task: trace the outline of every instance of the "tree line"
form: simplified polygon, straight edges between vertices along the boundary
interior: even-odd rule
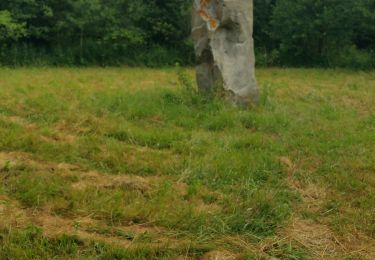
[[[54,65],[58,66],[83,65],[92,65],[109,66],[122,65],[169,66],[178,63],[185,65],[194,65],[194,56],[190,32],[190,21],[192,0],[0,0],[0,64],[13,66],[28,65]],[[254,36],[256,48],[257,64],[261,66],[347,67],[365,69],[375,68],[375,0],[254,0]]]

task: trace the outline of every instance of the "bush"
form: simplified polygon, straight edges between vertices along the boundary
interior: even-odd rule
[[[255,50],[256,62],[257,66],[266,67],[275,66],[280,65],[280,54],[278,50],[276,49],[272,50],[262,49],[257,49]]]
[[[0,65],[11,66],[99,66],[119,66],[123,65],[132,66],[145,66],[150,67],[173,66],[177,63],[185,66],[193,64],[193,49],[188,45],[177,48],[170,48],[157,45],[146,48],[140,47],[136,47],[118,46],[115,48],[109,44],[104,45],[98,44],[93,41],[88,41],[81,53],[79,47],[58,45],[52,46],[36,45],[24,43],[4,45],[0,44]]]
[[[332,63],[329,65],[335,67],[339,67],[359,69],[375,69],[375,55],[374,51],[367,50],[360,50],[354,46],[348,46],[350,47],[343,48],[343,50],[339,52],[337,56],[332,59]]]

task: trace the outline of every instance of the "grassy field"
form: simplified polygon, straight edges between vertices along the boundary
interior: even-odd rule
[[[217,98],[208,101],[194,93],[189,86],[193,80],[193,70],[187,69],[183,74],[175,69],[160,70],[119,68],[103,69],[4,69],[0,70],[0,259],[237,259],[371,259],[375,259],[375,73],[337,70],[289,69],[259,69],[257,77],[263,94],[258,109],[240,110],[224,104]]]

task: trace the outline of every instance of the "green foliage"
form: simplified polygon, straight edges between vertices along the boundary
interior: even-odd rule
[[[12,40],[16,40],[24,36],[25,36],[26,32],[25,28],[25,24],[21,24],[14,21],[12,17],[10,12],[6,10],[2,11],[0,9],[0,43],[2,42],[6,42]]]
[[[190,21],[192,1],[184,0],[147,1],[142,0],[3,0],[0,3],[0,65],[22,66],[27,65],[51,66],[96,65],[104,66],[141,65],[152,67],[163,66],[174,66],[176,62],[185,65],[194,65],[193,45],[190,36]],[[362,69],[374,68],[372,60],[375,47],[375,8],[373,0],[344,1],[336,0],[319,1],[311,0],[254,0],[254,33],[257,61],[259,66],[305,66],[346,67]]]
[[[355,46],[351,46],[343,49],[344,50],[339,51],[337,55],[333,57],[331,63],[334,67],[335,66],[347,68],[352,68],[365,70],[369,68],[375,68],[375,52],[372,50],[361,50],[359,49]]]
[[[160,3],[151,1],[128,0],[94,1],[81,0],[77,1],[68,0],[60,1],[51,0],[13,1],[5,0],[0,3],[0,64],[7,65],[27,65],[31,64],[42,65],[128,65],[141,64],[149,66],[172,65],[178,61],[185,64],[191,62],[191,46],[186,39],[189,35],[189,23],[185,22],[189,19],[188,6],[185,1],[172,1]],[[3,45],[5,38],[12,43],[8,45]]]
[[[354,24],[347,21],[350,17],[354,16],[353,12],[356,1],[326,0],[328,1],[302,0],[298,1],[286,0],[279,0],[276,5],[273,14],[272,23],[272,35],[280,42],[280,49],[281,59],[296,65],[326,65],[328,54],[334,51],[338,51],[337,46],[344,46],[349,43],[353,35],[355,29]],[[305,63],[310,62],[311,64]]]
[[[375,68],[373,64],[367,60],[372,60],[371,49],[373,51],[374,37],[369,37],[369,32],[364,32],[368,30],[373,31],[373,27],[375,10],[373,4],[366,0],[356,1],[329,0],[325,1],[305,0],[278,0],[274,1],[255,1],[255,15],[266,15],[261,18],[255,18],[255,26],[263,26],[258,19],[267,25],[262,29],[255,29],[255,38],[260,37],[257,53],[260,65],[314,66],[349,67],[363,69]],[[361,48],[355,54],[351,45],[355,45],[354,49]],[[357,32],[359,28],[363,29],[362,33]],[[344,53],[350,53],[348,59]],[[355,62],[350,65],[350,58]],[[264,40],[270,42],[263,44]],[[256,9],[258,4],[259,10]]]

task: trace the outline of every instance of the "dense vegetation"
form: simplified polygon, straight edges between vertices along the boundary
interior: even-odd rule
[[[4,65],[26,65],[30,64],[51,65],[172,65],[177,62],[188,65],[194,63],[190,32],[190,12],[192,0],[1,0],[0,5],[0,63]],[[258,61],[258,65],[307,66],[335,66],[365,68],[375,68],[375,0],[363,0],[255,0],[255,36]]]

